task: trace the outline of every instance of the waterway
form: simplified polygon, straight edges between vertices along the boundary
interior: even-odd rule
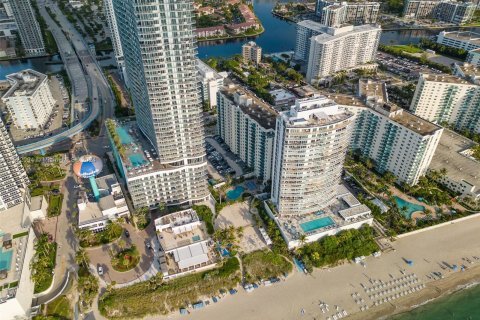
[[[213,41],[201,42],[198,45],[198,55],[200,58],[217,57],[226,57],[241,53],[241,46],[248,41],[253,40],[257,42],[263,49],[264,53],[268,53],[294,50],[296,34],[295,24],[291,22],[275,17],[271,12],[278,0],[253,0],[254,10],[265,28],[265,32],[258,36],[246,39],[217,40]],[[0,80],[5,79],[5,75],[27,68],[32,68],[41,72],[57,72],[63,67],[59,65],[46,64],[52,58],[35,58],[0,62]],[[381,44],[415,44],[419,42],[421,38],[433,36],[439,33],[442,30],[403,30],[401,31],[386,31],[382,33],[381,40]],[[108,61],[102,61],[100,65],[108,65],[114,62],[110,60]],[[480,28],[470,28],[474,31],[479,32]],[[286,2],[289,0],[280,0],[280,2]]]

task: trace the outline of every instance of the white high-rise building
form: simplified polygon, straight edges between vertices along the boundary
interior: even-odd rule
[[[24,190],[29,183],[27,175],[23,167],[15,148],[12,143],[3,122],[0,119],[0,211],[3,211],[23,202],[22,188]]]
[[[207,104],[210,108],[217,107],[217,94],[219,90],[223,85],[224,81],[224,77],[222,76],[212,68],[205,63],[199,59],[197,59],[198,80],[199,80],[201,92],[202,102]]]
[[[327,28],[326,32],[315,36],[311,38],[310,50],[308,60],[307,81],[311,83],[315,83],[337,72],[361,67],[366,64],[374,61],[378,47],[381,33],[381,27],[372,25],[353,26],[349,25],[341,28]]]
[[[439,124],[446,123],[452,125],[457,129],[480,133],[480,87],[478,83],[475,79],[475,74],[480,75],[480,72],[470,65],[465,67],[456,67],[463,71],[464,77],[441,74],[421,74],[411,103],[410,110],[416,115],[422,118]]]
[[[251,93],[244,89],[234,85],[222,88],[218,95],[218,117],[217,126],[219,135],[230,148],[232,152],[236,154],[245,162],[247,166],[253,169],[255,176],[264,181],[267,181],[271,179],[273,148],[275,133],[275,126],[277,114],[273,108],[260,100]]]
[[[10,7],[16,22],[20,36],[21,42],[26,54],[32,56],[45,55],[46,52],[40,27],[36,19],[30,0],[9,0]]]
[[[404,182],[410,185],[415,185],[420,177],[426,173],[442,134],[443,128],[410,113],[388,102],[387,92],[384,84],[378,85],[374,82],[360,81],[360,93],[362,100],[349,96],[339,95],[331,96],[331,99],[340,105],[355,113],[355,124],[350,143],[350,148],[373,160],[376,170],[381,173],[390,172],[396,176],[399,182]]]
[[[168,205],[189,204],[206,200],[209,196],[206,180],[206,170],[207,166],[196,64],[196,43],[194,31],[194,0],[173,1],[169,0],[138,1],[130,0],[113,0],[114,10],[121,41],[129,87],[136,113],[137,123],[126,128],[116,127],[117,131],[110,130],[110,134],[119,136],[123,147],[118,149],[117,160],[124,173],[135,207],[144,206],[154,206],[162,201]],[[130,130],[134,140],[137,136],[139,149],[131,149],[132,144],[124,133],[125,129]],[[140,143],[144,136],[149,143]]]
[[[50,90],[47,76],[31,69],[27,69],[17,73],[7,75],[7,79],[11,84],[10,89],[6,92],[2,98],[8,109],[16,128],[21,129],[35,129],[42,128],[48,121],[53,109],[55,102]]]
[[[112,43],[114,51],[115,58],[119,69],[126,84],[128,85],[126,77],[125,66],[122,46],[120,38],[119,31],[113,5],[113,0],[104,0],[104,6],[105,14],[107,18],[108,24],[110,31],[110,36]]]
[[[354,114],[323,96],[298,100],[295,105],[288,111],[282,112],[277,119],[274,151],[272,181],[272,201],[280,215],[299,215],[307,214],[324,209],[338,194],[338,187],[341,182],[341,177],[354,119]]]
[[[327,27],[319,23],[315,22],[311,20],[305,20],[297,23],[296,28],[296,41],[294,55],[295,60],[303,61],[308,62],[310,50],[311,39],[312,37],[326,32]]]

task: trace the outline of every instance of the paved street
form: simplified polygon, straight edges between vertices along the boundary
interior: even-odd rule
[[[129,231],[131,237],[127,238],[124,232],[121,237],[126,243],[126,248],[135,245],[137,248],[141,257],[139,265],[132,270],[125,272],[119,272],[114,270],[111,265],[111,260],[109,250],[113,249],[114,252],[118,252],[119,248],[117,242],[110,244],[103,245],[99,247],[87,249],[90,259],[92,265],[98,270],[98,266],[102,266],[104,271],[103,280],[108,283],[114,281],[118,284],[129,282],[138,278],[144,274],[151,266],[154,257],[153,250],[146,249],[145,239],[149,239],[152,235],[155,236],[153,223],[151,223],[147,229],[142,231],[136,230],[131,224],[123,224],[122,227]]]

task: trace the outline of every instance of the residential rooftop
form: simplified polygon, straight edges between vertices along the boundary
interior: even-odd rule
[[[447,32],[443,31],[442,33],[444,37],[460,41],[468,42],[480,46],[480,34],[470,31],[455,31]]]
[[[463,180],[473,185],[480,186],[480,162],[465,154],[461,154],[466,150],[470,149],[477,144],[471,140],[448,129],[444,129],[438,145],[432,158],[429,169],[433,169],[438,171],[444,168],[447,170],[447,176],[451,179],[457,181]]]
[[[29,96],[33,95],[40,85],[47,79],[46,75],[31,69],[27,69],[16,73],[10,74],[6,76],[7,79],[12,85],[3,97],[5,99],[16,96]]]
[[[199,59],[197,59],[197,70],[199,71],[199,75],[202,77],[210,79],[214,79],[219,80],[224,78],[215,70],[201,60]]]
[[[461,84],[470,85],[472,84],[468,81],[457,76],[444,74],[421,74],[420,76],[429,81],[436,82],[446,83]]]
[[[362,25],[356,26],[348,25],[338,28],[334,28],[328,27],[326,31],[312,38],[315,41],[319,43],[329,42],[333,40],[352,35],[359,33],[375,30],[381,31],[381,28],[379,26],[368,24]]]
[[[387,88],[385,81],[379,81],[371,79],[360,79],[359,82],[359,93],[358,91],[359,96],[367,100],[376,99],[374,100],[381,101],[387,104],[388,100]]]
[[[267,103],[263,101],[256,97],[253,93],[242,87],[235,85],[231,84],[227,86],[224,86],[221,90],[230,100],[235,102],[239,106],[242,111],[255,121],[261,126],[266,129],[275,129],[276,119],[278,115],[277,111],[271,106]]]
[[[458,76],[466,79],[474,83],[479,84],[478,81],[480,77],[480,68],[479,68],[474,65],[467,63],[463,63],[463,65],[457,64],[453,65],[455,70],[454,74]]]

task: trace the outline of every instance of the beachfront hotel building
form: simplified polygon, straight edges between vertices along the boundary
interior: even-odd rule
[[[201,104],[197,78],[196,45],[194,30],[194,15],[193,0],[176,1],[160,0],[141,2],[130,0],[113,0],[113,4],[121,41],[129,87],[136,114],[136,124],[130,124],[127,129],[136,137],[127,139],[129,132],[111,130],[110,135],[123,135],[122,147],[117,153],[118,166],[122,169],[135,206],[154,206],[161,202],[168,205],[191,204],[209,199],[206,177],[207,166],[201,110]],[[135,144],[142,149],[133,150],[131,143]],[[115,128],[123,128],[121,124]]]
[[[349,142],[354,119],[354,114],[323,96],[316,96],[312,98],[299,99],[290,110],[280,113],[276,123],[274,153],[273,151],[272,185],[271,200],[280,215],[297,215],[308,214],[322,209],[328,205],[337,194],[337,188],[341,181],[343,165]]]
[[[476,69],[471,66],[457,67],[457,70],[463,70],[465,77],[461,77],[453,75],[435,74],[421,74],[410,107],[410,111],[422,118],[438,124],[447,123],[454,126],[457,130],[465,130],[478,133],[480,132],[480,86],[475,78],[475,74],[480,74]]]
[[[23,191],[29,183],[28,177],[23,167],[19,157],[2,120],[0,120],[0,212],[12,207],[23,202]]]
[[[15,19],[23,48],[28,56],[38,56],[45,55],[46,52],[40,27],[36,19],[30,0],[10,0],[9,2],[11,10]]]
[[[202,102],[211,108],[216,107],[217,105],[217,93],[223,85],[224,81],[224,77],[222,76],[215,70],[199,59],[197,59],[198,80],[200,84]]]
[[[49,119],[53,110],[54,106],[56,102],[53,97],[50,90],[48,78],[46,75],[30,69],[16,73],[7,75],[7,79],[11,85],[10,89],[5,93],[1,99],[5,103],[14,123],[15,127],[19,129],[42,129]]]
[[[124,59],[122,45],[118,28],[116,16],[114,10],[113,4],[113,0],[104,0],[104,10],[107,20],[108,25],[110,32],[110,37],[112,42],[114,54],[118,69],[121,71],[121,75],[126,83],[127,83]]]
[[[339,71],[348,70],[365,67],[369,63],[374,61],[378,47],[380,38],[381,30],[380,26],[371,25],[353,26],[349,25],[339,28],[326,28],[325,32],[312,37],[309,52],[307,74],[306,78],[309,83],[316,83],[327,77]]]
[[[468,51],[480,48],[480,34],[472,31],[453,31],[449,32],[443,31],[438,34],[437,39],[437,43],[447,46]]]
[[[322,24],[333,27],[348,23],[356,25],[365,24],[371,24],[376,23],[380,7],[380,2],[361,2],[363,1],[355,2],[341,2],[321,0],[317,0],[316,5],[315,12],[318,17],[320,17]]]
[[[247,166],[253,169],[254,175],[265,182],[271,179],[272,162],[275,132],[275,126],[277,113],[271,106],[257,98],[255,95],[243,88],[232,84],[221,89],[218,94],[218,103],[217,107],[218,115],[217,125],[218,133],[223,140],[229,147],[233,153],[237,154]]]

